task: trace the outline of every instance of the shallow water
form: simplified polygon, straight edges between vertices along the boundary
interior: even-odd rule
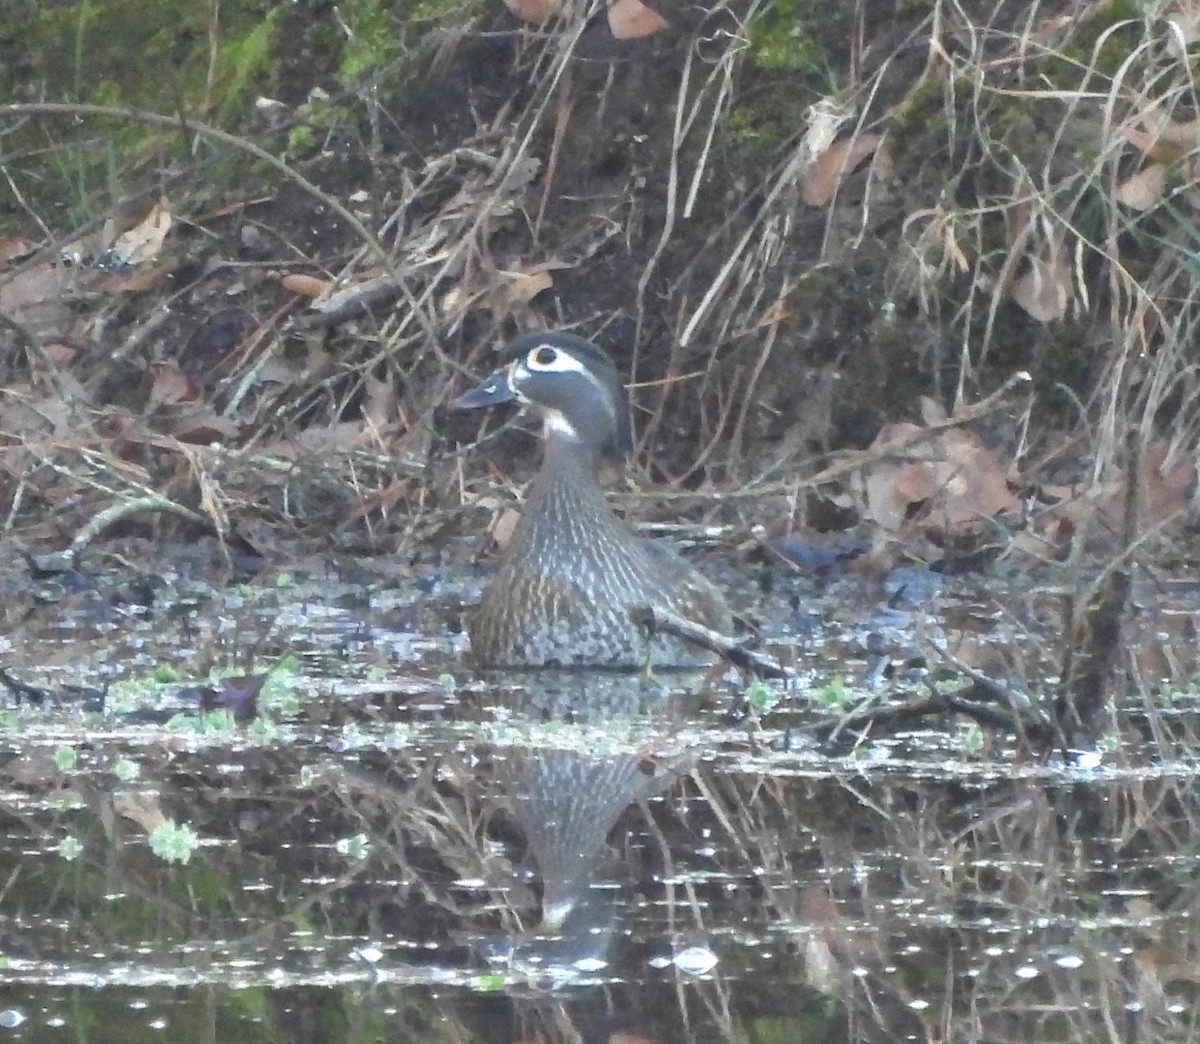
[[[1103,743],[1073,760],[1033,756],[1010,737],[946,718],[822,747],[807,728],[843,698],[901,699],[922,687],[918,657],[938,648],[1025,691],[1048,691],[1057,662],[1057,596],[1050,586],[1006,592],[924,576],[883,594],[853,581],[744,583],[738,595],[800,680],[759,720],[738,715],[744,683],[677,676],[477,675],[465,668],[439,583],[423,579],[372,593],[330,577],[210,591],[179,583],[151,609],[88,593],[43,598],[0,645],[0,664],[60,699],[4,712],[0,746],[0,1041],[606,1041],[1191,1040],[1197,1035],[1194,897],[1197,863],[1195,608],[1192,588],[1140,590],[1129,634],[1128,693],[1105,717]],[[264,724],[196,723],[193,684],[211,668],[261,671],[287,653],[295,660],[273,674],[258,702]],[[109,685],[106,715],[86,714],[65,684]],[[156,853],[148,838],[166,823],[190,826],[191,841]],[[151,685],[164,663],[185,677]],[[873,671],[879,648],[894,671]]]

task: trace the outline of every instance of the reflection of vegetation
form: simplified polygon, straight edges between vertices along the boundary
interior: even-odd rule
[[[335,844],[335,850],[340,854],[352,860],[363,860],[368,856],[371,846],[368,836],[362,832],[349,837],[338,839]]]
[[[152,830],[148,839],[151,850],[160,858],[169,863],[188,864],[193,853],[199,845],[199,837],[189,824],[168,820]]]
[[[971,723],[960,732],[960,739],[964,751],[971,754],[978,754],[983,750],[985,737],[982,729],[977,723]]]
[[[68,835],[61,840],[57,847],[57,851],[61,858],[67,861],[72,861],[76,859],[83,853],[84,849],[83,843],[79,839],[72,835]]]
[[[814,705],[823,709],[838,710],[853,706],[861,700],[861,694],[847,685],[845,679],[840,677],[836,677],[811,691],[811,699]]]
[[[747,702],[754,711],[760,715],[766,714],[776,706],[781,698],[782,694],[778,686],[764,681],[755,681],[745,687],[744,696]]]

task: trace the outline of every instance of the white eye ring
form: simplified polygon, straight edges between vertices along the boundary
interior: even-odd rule
[[[548,371],[559,368],[559,353],[552,346],[542,345],[532,350],[527,357],[527,367],[532,370]]]
[[[578,373],[587,374],[587,369],[578,359],[566,352],[549,344],[541,344],[532,349],[524,359],[523,366],[526,371],[532,373]]]

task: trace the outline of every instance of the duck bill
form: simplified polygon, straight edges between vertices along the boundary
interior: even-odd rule
[[[515,401],[517,397],[504,371],[498,371],[477,388],[467,392],[451,401],[450,407],[456,409],[470,409],[481,408]]]

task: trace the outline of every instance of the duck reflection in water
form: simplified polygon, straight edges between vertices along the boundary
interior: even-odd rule
[[[659,686],[636,676],[586,676],[548,670],[521,675],[522,688],[505,694],[508,709],[537,739],[526,745],[498,746],[492,749],[493,779],[500,802],[524,840],[542,888],[540,919],[531,931],[483,940],[477,951],[490,965],[502,964],[519,971],[542,988],[559,988],[594,973],[608,963],[622,901],[621,868],[611,857],[610,836],[630,804],[664,795],[690,768],[693,760],[688,754],[659,759],[645,752],[670,705]],[[547,707],[557,708],[550,728],[545,727]],[[644,740],[618,741],[623,732]]]

